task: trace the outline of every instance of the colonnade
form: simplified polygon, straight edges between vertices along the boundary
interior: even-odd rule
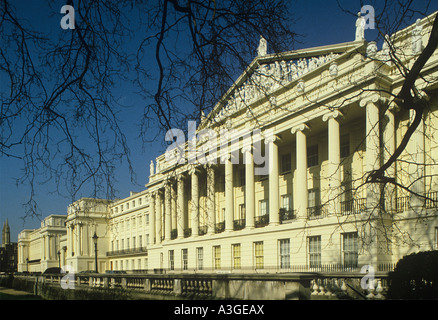
[[[172,201],[174,190],[170,181],[163,181],[161,187],[152,187],[150,194],[150,226],[151,242],[156,244],[172,239],[171,230],[177,230],[177,238],[184,238],[184,228],[188,225],[186,208],[185,203],[190,200],[191,237],[200,235],[199,222],[199,209],[200,189],[206,190],[206,205],[208,230],[209,234],[215,233],[215,225],[219,222],[225,222],[224,232],[234,231],[234,205],[233,164],[230,153],[221,158],[221,164],[217,165],[204,165],[206,176],[206,185],[201,185],[199,177],[202,166],[195,166],[176,176],[176,201]],[[328,213],[340,213],[341,174],[340,167],[341,160],[340,151],[340,125],[339,121],[343,116],[341,111],[329,111],[323,115],[323,121],[327,122],[328,138],[328,180],[329,190]],[[290,131],[296,138],[296,147],[294,151],[296,158],[296,179],[294,185],[294,208],[297,218],[306,218],[308,214],[308,181],[307,158],[307,137],[311,129],[307,123],[303,123],[294,127]],[[380,164],[379,104],[383,100],[376,94],[359,100],[359,105],[366,108],[366,148],[365,171],[369,172],[378,168]],[[277,134],[265,139],[266,151],[268,151],[269,175],[269,225],[274,226],[280,224],[279,166],[279,144],[282,140]],[[255,227],[257,206],[255,202],[255,171],[253,146],[248,144],[239,149],[243,154],[245,169],[245,228],[251,229]],[[225,208],[224,221],[216,221],[215,194],[215,172],[220,165],[224,166],[225,176],[225,186],[224,190],[225,202]],[[378,198],[377,187],[371,183],[367,190],[367,205],[374,205]],[[185,199],[185,183],[191,183],[190,199]],[[395,130],[393,121],[386,126],[385,131],[392,132],[393,139]]]

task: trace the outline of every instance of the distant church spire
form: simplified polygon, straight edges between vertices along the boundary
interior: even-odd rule
[[[10,228],[8,222],[7,218],[4,224],[2,232],[2,245],[5,245],[10,244]]]

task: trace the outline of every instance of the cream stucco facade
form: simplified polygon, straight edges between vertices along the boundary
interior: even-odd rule
[[[81,199],[70,206],[66,220],[66,252],[61,261],[79,270],[94,270],[93,233],[97,233],[99,270],[206,272],[284,272],[316,268],[325,265],[359,268],[364,265],[371,265],[378,269],[397,262],[402,256],[415,251],[436,249],[438,224],[437,201],[437,177],[438,143],[435,138],[438,128],[438,52],[434,53],[423,69],[415,85],[429,105],[423,120],[399,160],[386,173],[402,186],[409,186],[416,194],[407,193],[401,188],[365,183],[368,172],[378,168],[396,149],[413,115],[398,109],[393,101],[404,80],[395,64],[389,61],[386,49],[378,50],[372,42],[358,40],[344,43],[275,54],[259,54],[209,114],[202,118],[195,131],[174,150],[169,150],[151,163],[150,176],[145,190],[116,201]],[[390,36],[395,53],[409,69],[419,54],[412,47],[412,34],[415,24]],[[18,245],[26,246],[30,261],[42,255],[41,238],[32,238],[33,231],[24,230]],[[427,43],[434,14],[420,21],[423,47]],[[169,133],[175,136],[177,129]]]

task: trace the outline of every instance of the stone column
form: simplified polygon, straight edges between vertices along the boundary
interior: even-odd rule
[[[185,216],[184,212],[185,204],[184,206],[185,201],[184,196],[184,177],[180,174],[177,179],[177,228],[178,238],[180,239],[184,238],[184,232],[185,220],[184,222]]]
[[[171,220],[171,191],[170,193],[171,186],[169,182],[165,185],[165,234],[165,240],[170,240],[171,238],[171,227],[172,229]]]
[[[155,235],[156,220],[155,215],[156,217],[156,211],[155,200],[156,194],[155,192],[151,192],[149,200],[150,213],[149,214],[149,232],[152,246],[154,243],[155,245],[155,239],[156,233]]]
[[[67,255],[70,256],[71,256],[72,249],[71,238],[71,228],[70,224],[68,224],[66,225],[67,229],[67,249],[68,251]]]
[[[269,182],[269,225],[279,225],[279,172],[278,149],[278,145],[277,144],[279,140],[278,136],[273,135],[265,140],[265,145],[266,143],[268,148]]]
[[[340,158],[340,127],[337,118],[343,115],[339,111],[335,111],[323,116],[323,121],[328,121],[328,180],[329,184],[328,197],[328,210],[329,214],[333,214],[340,213],[341,210],[340,205],[341,177]]]
[[[215,172],[213,166],[209,163],[206,167],[207,173],[207,209],[208,233],[210,234],[214,234],[215,232],[215,226],[216,222],[215,215]]]
[[[364,98],[360,102],[360,107],[366,107],[366,153],[365,158],[367,175],[380,167],[380,141],[379,118],[379,109],[378,104],[381,99],[378,94],[374,94]],[[367,183],[367,208],[372,210],[378,207],[380,195],[379,185],[375,183]]]
[[[171,200],[171,232],[172,230],[176,230],[178,229],[177,224],[178,226],[178,219],[177,214],[178,216],[177,209],[177,190],[175,190],[175,185],[173,182],[170,186]],[[176,187],[177,189],[177,184]]]
[[[199,180],[198,173],[196,168],[193,168],[190,173],[191,175],[191,222],[192,236],[198,236],[199,234]]]
[[[307,174],[307,148],[306,137],[304,131],[309,129],[308,125],[302,124],[293,128],[291,131],[292,134],[296,134],[296,161],[297,165],[296,172],[297,170],[296,177],[295,196],[294,203],[296,206],[297,218],[306,218],[307,216],[308,197]]]
[[[255,193],[254,186],[255,188],[254,181],[254,159],[253,155],[252,146],[250,145],[243,148],[242,151],[244,155],[245,167],[245,200],[246,222],[246,228],[254,228],[255,224]]]
[[[424,124],[423,118],[412,135],[408,145],[407,149],[409,153],[409,160],[411,163],[409,164],[408,171],[410,179],[411,188],[410,189],[414,192],[411,195],[411,202],[412,206],[417,207],[422,207],[425,201],[423,197],[416,196],[416,194],[421,195],[425,195],[425,147]],[[415,111],[410,109],[410,123],[412,123],[414,119],[415,115]]]
[[[162,207],[161,209],[162,196],[161,192],[158,190],[156,194],[156,202],[155,206],[156,218],[156,229],[155,227],[156,235],[156,243],[159,244],[161,243],[162,237]]]
[[[234,203],[233,180],[233,165],[231,159],[231,154],[224,156],[221,163],[225,162],[225,198],[226,202],[225,209],[225,231],[233,231],[234,221]]]
[[[384,147],[382,151],[383,153],[383,161],[387,162],[391,155],[394,153],[396,145],[395,138],[396,134],[395,129],[395,114],[398,110],[395,104],[389,106],[385,113],[383,121],[383,143]],[[386,211],[396,207],[396,200],[395,187],[391,184],[386,184],[385,189],[385,205]],[[396,179],[395,164],[394,164],[388,168],[385,173],[387,177],[391,177]]]

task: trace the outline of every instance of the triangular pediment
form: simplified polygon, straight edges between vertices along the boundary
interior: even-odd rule
[[[322,67],[334,62],[342,55],[347,52],[351,52],[364,46],[365,41],[356,41],[332,45],[322,46],[291,51],[275,54],[260,55],[255,58],[218,102],[209,114],[201,120],[199,130],[218,123],[223,122],[233,114],[247,108],[250,105],[262,99],[268,99],[274,92],[295,81],[298,82],[304,76]]]

